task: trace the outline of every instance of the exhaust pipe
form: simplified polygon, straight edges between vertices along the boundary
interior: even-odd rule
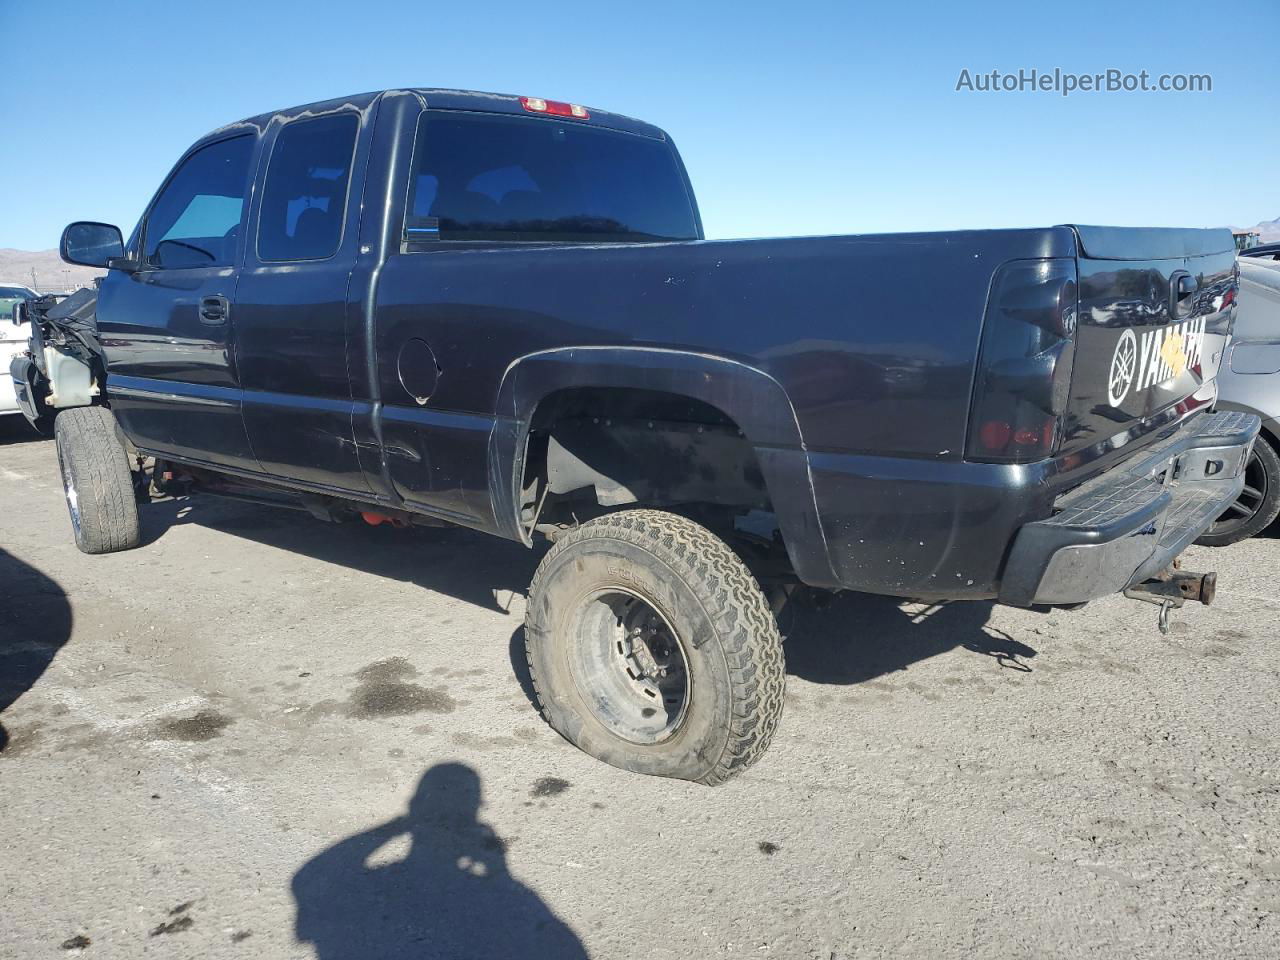
[[[1155,577],[1129,587],[1123,591],[1125,597],[1159,605],[1158,628],[1162,634],[1169,634],[1169,610],[1180,608],[1189,600],[1209,606],[1216,596],[1216,572],[1196,573],[1169,567]]]

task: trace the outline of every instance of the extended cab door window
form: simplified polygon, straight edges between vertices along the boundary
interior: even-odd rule
[[[361,167],[355,162],[362,117],[351,109],[283,121],[269,138],[270,155],[262,179],[261,198],[249,222],[257,240],[246,256],[236,295],[236,357],[244,395],[243,417],[254,452],[264,469],[275,476],[368,494],[352,427],[353,408],[348,362],[348,290],[356,253]]]
[[[192,153],[176,171],[155,201],[145,226],[144,261],[153,268],[186,268],[233,265],[244,210],[250,162],[254,145],[253,136],[240,136],[210,144]]]
[[[259,221],[257,247],[259,259],[265,262],[324,259],[333,256],[341,243],[348,189],[359,124],[355,114],[344,113],[290,122],[278,133],[267,172]]]
[[[444,240],[630,242],[697,239],[696,217],[673,149],[667,141],[574,121],[447,110],[427,110],[420,122],[414,156],[405,241]]]

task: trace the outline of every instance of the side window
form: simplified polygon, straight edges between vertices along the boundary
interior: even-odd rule
[[[232,265],[236,244],[243,218],[250,162],[255,137],[246,135],[214,143],[191,154],[181,165],[159,195],[150,213],[145,227],[144,258],[149,265],[160,268],[182,268]]]
[[[276,139],[266,177],[258,230],[258,257],[264,261],[285,261],[323,259],[334,255],[340,244],[358,126],[357,117],[348,113],[291,122],[282,128]]]

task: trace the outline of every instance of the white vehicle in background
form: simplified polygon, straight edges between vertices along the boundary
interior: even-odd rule
[[[37,298],[36,292],[24,285],[0,281],[0,416],[20,412],[9,368],[11,358],[27,348],[28,332],[13,320],[14,305],[20,302]]]
[[[1219,409],[1254,413],[1262,418],[1262,427],[1245,470],[1245,484],[1238,498],[1197,541],[1206,546],[1225,546],[1256,535],[1271,526],[1280,514],[1280,242],[1243,249],[1238,256],[1239,278],[1238,304],[1232,340],[1219,372]]]

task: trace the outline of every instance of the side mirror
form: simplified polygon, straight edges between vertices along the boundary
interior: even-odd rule
[[[13,304],[12,311],[12,324],[17,325],[25,324],[28,318],[27,301],[19,299]]]
[[[62,259],[69,263],[97,267],[110,267],[112,260],[123,259],[124,254],[122,233],[117,226],[102,223],[81,221],[72,223],[64,229],[60,243],[60,254]]]

